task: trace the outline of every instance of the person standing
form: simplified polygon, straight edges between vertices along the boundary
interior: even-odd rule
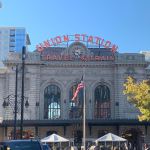
[[[150,148],[148,144],[144,144],[144,150],[150,150]]]

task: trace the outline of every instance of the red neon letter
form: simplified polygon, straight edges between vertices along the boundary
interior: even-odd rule
[[[110,41],[106,41],[105,45],[104,46],[105,48],[109,48],[111,44],[111,42]]]
[[[50,47],[51,46],[48,40],[47,40],[43,42],[45,47]]]
[[[104,43],[104,39],[102,39],[102,42],[101,40],[100,46],[105,46],[103,45]]]
[[[97,37],[95,37],[96,39],[96,44],[97,44],[101,43],[99,42],[101,38]]]
[[[62,41],[60,36],[57,36],[55,39],[57,44],[60,44]]]
[[[64,35],[64,42],[68,42],[69,40],[69,39],[68,35]]]
[[[41,52],[45,49],[40,45],[36,45],[36,49],[40,52]]]
[[[112,52],[115,53],[117,51],[118,47],[119,46],[113,45],[111,49]]]
[[[51,38],[49,41],[52,41],[52,45],[56,45],[57,44],[53,41],[55,40]]]
[[[99,61],[100,59],[101,61],[101,57],[99,56],[95,56],[95,60]]]
[[[80,41],[80,34],[75,34],[75,41],[78,42]]]
[[[89,36],[88,38],[88,42],[93,43],[93,36]]]

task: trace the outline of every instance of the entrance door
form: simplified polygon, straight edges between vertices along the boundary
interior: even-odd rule
[[[129,146],[131,150],[141,150],[142,148],[143,138],[142,134],[143,135],[141,130],[132,128],[132,129],[127,130],[123,133],[123,137],[127,139],[129,144],[127,145]]]
[[[82,140],[83,134],[81,130],[78,130],[74,131],[74,145],[78,147],[78,149],[80,149],[82,144]]]

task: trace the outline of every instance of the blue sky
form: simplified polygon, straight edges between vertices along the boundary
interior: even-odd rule
[[[142,50],[150,50],[150,0],[0,0],[2,3],[2,8],[0,8],[0,26],[10,26],[25,27],[30,36],[31,44],[30,49],[31,51],[35,50],[35,46],[40,43],[50,38],[53,38],[59,35],[70,34],[84,34],[102,37],[106,40],[110,40],[114,44],[118,45],[119,49],[117,50],[121,53],[128,52],[139,52]]]

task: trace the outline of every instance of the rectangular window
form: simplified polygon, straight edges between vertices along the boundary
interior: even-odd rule
[[[13,52],[15,51],[15,47],[10,47],[10,50],[8,51]]]
[[[10,36],[10,42],[15,42],[15,37],[14,36]]]
[[[10,32],[10,36],[15,36],[15,29],[11,29]]]
[[[15,47],[15,42],[10,42],[9,45],[11,47]]]

